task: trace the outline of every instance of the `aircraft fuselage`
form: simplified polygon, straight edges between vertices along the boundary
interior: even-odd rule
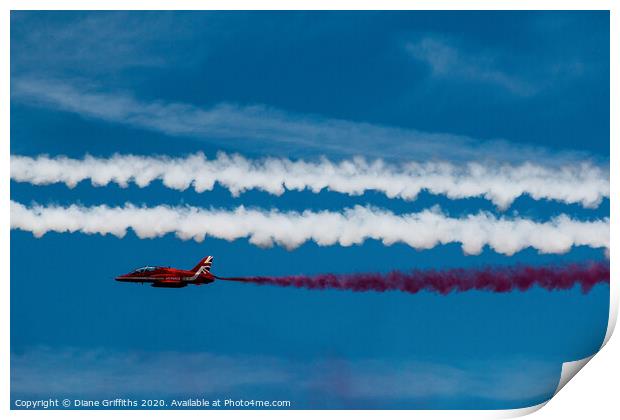
[[[115,280],[120,282],[141,283],[150,283],[152,287],[181,288],[189,284],[200,285],[211,283],[215,281],[215,277],[210,272],[210,270],[213,258],[209,256],[205,258],[192,270],[184,270],[167,267],[149,266],[143,267],[126,274],[116,277]]]

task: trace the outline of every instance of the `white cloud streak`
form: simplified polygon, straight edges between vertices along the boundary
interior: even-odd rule
[[[390,198],[413,200],[424,190],[436,195],[444,195],[451,199],[483,197],[505,210],[519,196],[528,195],[535,199],[549,199],[571,204],[578,203],[585,207],[596,207],[602,199],[609,196],[609,174],[605,170],[587,163],[559,168],[547,168],[528,163],[520,165],[484,165],[473,163],[458,165],[442,162],[419,163],[411,162],[399,165],[390,165],[381,160],[370,161],[360,158],[335,162],[324,159],[314,162],[274,158],[250,160],[242,156],[219,153],[216,159],[208,160],[202,152],[182,158],[121,155],[104,158],[86,156],[82,159],[40,156],[36,157],[11,156],[11,180],[39,185],[63,183],[72,188],[81,181],[88,180],[95,186],[104,186],[114,182],[124,188],[131,182],[140,187],[145,187],[155,180],[161,180],[164,186],[181,191],[192,187],[198,192],[211,191],[217,183],[230,191],[235,197],[248,190],[256,189],[280,196],[288,190],[295,191],[309,190],[316,193],[325,190],[352,195],[360,195],[367,191],[378,191]]]
[[[596,248],[609,248],[609,218],[591,221],[575,220],[566,215],[560,215],[546,222],[538,222],[518,217],[498,217],[485,211],[459,218],[448,216],[435,207],[418,213],[399,215],[380,209],[358,206],[339,212],[322,211],[286,212],[249,209],[241,206],[233,210],[206,209],[187,206],[177,207],[161,205],[154,207],[139,207],[129,204],[119,207],[99,206],[87,207],[72,205],[67,207],[34,205],[29,207],[11,200],[11,228],[29,231],[37,238],[48,232],[79,232],[87,234],[111,234],[121,238],[132,228],[139,238],[154,238],[173,233],[180,239],[202,241],[208,236],[229,241],[247,237],[251,244],[262,247],[279,245],[291,250],[311,240],[321,246],[349,246],[361,244],[368,239],[378,240],[387,245],[403,243],[420,250],[429,249],[442,244],[460,243],[465,254],[479,254],[486,245],[500,254],[511,255],[531,246],[541,253],[565,253],[575,246],[586,246]]]
[[[407,43],[404,48],[414,58],[428,65],[434,78],[444,80],[456,80],[468,82],[473,82],[503,89],[517,96],[526,97],[531,97],[558,82],[564,82],[584,74],[584,62],[573,55],[549,57],[536,56],[535,65],[531,65],[532,57],[523,56],[523,51],[513,51],[509,53],[501,49],[469,47],[456,39],[437,34],[425,36]]]
[[[285,112],[262,105],[246,106],[224,103],[205,108],[186,103],[139,100],[128,93],[99,91],[91,85],[22,77],[12,79],[11,100],[77,114],[81,116],[157,132],[172,136],[186,136],[219,144],[223,146],[254,150],[259,146],[268,152],[287,156],[313,153],[343,156],[361,155],[399,160],[418,160],[476,161],[493,160],[504,162],[517,162],[534,161],[551,165],[561,164],[585,158],[588,154],[572,151],[550,151],[545,148],[522,144],[512,144],[503,140],[481,141],[469,137],[442,133],[430,133],[409,129]]]
[[[418,41],[407,44],[405,49],[417,59],[427,63],[431,68],[434,76],[445,78],[457,78],[487,83],[502,87],[514,94],[522,96],[530,96],[536,93],[537,88],[526,81],[500,70],[493,55],[479,53],[475,54],[464,54],[457,48],[440,39],[431,37],[425,37]]]

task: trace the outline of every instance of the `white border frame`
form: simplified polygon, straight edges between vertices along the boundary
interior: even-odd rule
[[[0,371],[2,378],[0,385],[0,406],[3,414],[21,418],[49,417],[61,419],[91,417],[107,418],[111,415],[109,411],[42,411],[10,410],[10,333],[10,260],[9,256],[10,218],[9,204],[10,174],[9,168],[10,156],[10,63],[10,10],[129,10],[133,9],[146,10],[278,10],[321,10],[325,9],[350,10],[589,10],[610,10],[611,40],[610,48],[611,70],[610,90],[611,139],[618,138],[618,131],[620,87],[618,83],[620,47],[620,8],[614,0],[567,1],[551,0],[425,0],[384,0],[380,1],[360,0],[299,0],[295,1],[275,0],[212,0],[203,2],[188,0],[167,1],[163,0],[93,0],[88,2],[73,0],[9,0],[2,2],[0,20],[0,43],[3,60],[0,69],[0,96],[4,106],[0,108],[0,128],[2,135],[0,162],[0,197],[4,228],[0,230],[0,262],[4,275],[2,281],[2,319],[0,325],[2,340]],[[617,393],[618,380],[614,375],[620,373],[620,345],[615,338],[581,375],[579,380],[573,381],[557,396],[550,400],[549,407],[535,415],[539,418],[581,418],[586,415],[596,418],[609,418],[608,413],[618,412]],[[326,415],[359,419],[369,419],[387,415],[394,418],[409,418],[413,415],[419,418],[503,418],[523,415],[536,411],[545,404],[518,410],[476,411],[347,411],[343,410],[311,411],[284,410],[244,411],[242,415],[257,418],[313,418]],[[114,416],[146,418],[235,418],[240,415],[240,411],[141,411],[115,411]],[[610,293],[611,297],[609,323],[604,345],[609,341],[616,323],[620,290],[615,281],[611,281]],[[615,218],[611,215],[611,279],[618,278],[618,265],[614,264],[619,234]],[[620,214],[617,200],[618,168],[612,164],[610,181],[611,189],[610,215]],[[611,141],[610,158],[618,155],[617,145]],[[568,367],[579,367],[578,361]]]

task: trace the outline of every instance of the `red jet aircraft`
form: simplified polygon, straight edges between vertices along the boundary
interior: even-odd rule
[[[116,277],[115,280],[120,282],[143,283],[151,283],[151,287],[176,288],[181,288],[190,284],[199,285],[212,283],[217,277],[210,272],[213,260],[213,256],[207,256],[201,260],[192,270],[183,270],[167,267],[146,266],[135,270],[127,274]]]

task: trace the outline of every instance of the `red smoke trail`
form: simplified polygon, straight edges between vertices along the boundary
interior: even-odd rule
[[[560,266],[543,266],[539,267],[525,266],[502,267],[479,269],[454,269],[442,271],[428,270],[415,270],[408,272],[394,271],[387,274],[370,273],[362,274],[323,274],[308,276],[303,275],[274,277],[231,277],[218,279],[247,282],[256,284],[313,289],[322,289],[345,290],[361,292],[368,291],[399,291],[411,293],[417,293],[421,291],[433,291],[444,295],[454,291],[482,290],[498,293],[509,292],[516,289],[524,291],[536,286],[549,290],[569,289],[576,285],[580,285],[583,293],[587,293],[597,283],[609,283],[610,272],[608,263],[597,262],[586,264],[575,264]]]

